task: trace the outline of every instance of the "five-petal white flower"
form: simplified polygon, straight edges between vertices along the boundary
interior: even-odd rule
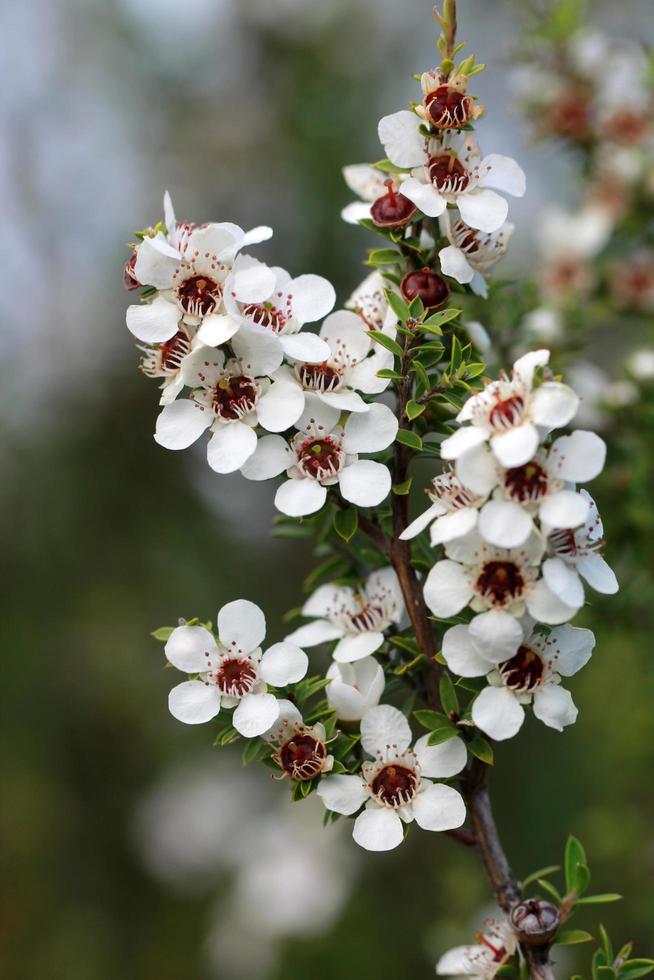
[[[360,720],[368,709],[378,704],[384,692],[385,680],[383,667],[370,655],[353,663],[341,663],[334,661],[330,666],[326,675],[330,682],[326,689],[327,700],[331,708],[335,710],[338,719],[347,722]]]
[[[518,943],[515,933],[507,919],[489,919],[484,922],[484,929],[478,933],[475,944],[452,948],[441,957],[436,966],[436,973],[441,976],[478,978],[476,980],[491,980],[516,952]]]

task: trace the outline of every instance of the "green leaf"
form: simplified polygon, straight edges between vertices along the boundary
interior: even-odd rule
[[[440,702],[445,712],[449,715],[459,713],[459,700],[451,677],[448,672],[443,672],[440,679],[439,688]]]
[[[576,899],[575,905],[582,905],[605,904],[611,903],[622,899],[624,897],[617,893],[602,893],[604,894],[591,895]]]
[[[561,865],[550,865],[552,866],[547,866],[532,873],[523,880],[522,884],[525,889],[540,878],[545,878],[561,870]]]
[[[626,961],[620,969],[618,975],[621,980],[634,980],[639,977],[645,976],[654,971],[654,961],[648,960],[634,960]],[[634,964],[643,964],[639,966]]]
[[[494,755],[493,750],[489,742],[478,733],[477,732],[467,744],[468,751],[477,758],[488,765],[494,765]]]
[[[169,638],[173,631],[174,631],[175,627],[160,627],[153,631],[152,631],[150,635],[157,640],[161,642],[166,642]]]
[[[617,977],[617,973],[612,967],[608,966],[599,966],[596,970],[596,974],[597,980],[613,980]]]
[[[403,376],[398,372],[394,370],[390,369],[380,369],[376,374],[377,378],[400,381],[403,380]]]
[[[409,420],[412,421],[419,416],[425,411],[426,406],[420,404],[414,400],[410,400],[407,404],[406,409],[406,413]]]
[[[444,727],[435,729],[428,735],[428,745],[432,746],[441,744],[449,740],[457,735],[457,729],[451,722],[449,727]]]
[[[408,495],[411,489],[413,478],[411,477],[402,483],[398,484],[392,486],[392,492],[396,495]]]
[[[400,321],[405,322],[410,318],[409,306],[400,295],[393,290],[386,288],[385,293],[389,305]]]
[[[423,330],[427,326],[442,326],[459,316],[463,310],[450,308],[436,313],[430,316],[422,325]]]
[[[399,167],[387,159],[383,159],[372,164],[373,167],[386,173],[390,173],[399,174],[409,172],[406,168]]]
[[[415,712],[414,715],[419,724],[430,731],[439,731],[443,729],[448,729],[452,735],[457,734],[457,729],[453,722],[444,714],[428,709],[422,709]]]
[[[396,441],[401,444],[418,451],[423,448],[422,440],[419,435],[411,430],[403,429],[399,429],[396,437]]]
[[[575,877],[575,891],[577,895],[582,895],[587,890],[591,877],[590,871],[587,865],[583,864],[579,864],[576,866]]]
[[[579,840],[570,834],[566,843],[564,858],[564,862],[566,889],[568,893],[576,891],[577,879],[577,865],[586,865],[586,857],[584,849]]]
[[[604,926],[600,924],[599,927],[602,949],[608,963],[612,963],[614,961],[613,946],[606,930]]]
[[[551,883],[544,878],[538,878],[536,884],[553,899],[556,904],[560,906],[563,900],[562,897]]]
[[[337,533],[346,543],[350,541],[356,532],[358,527],[358,512],[354,507],[349,507],[345,510],[339,510],[335,512],[333,520],[334,527]]]
[[[593,940],[593,936],[585,930],[565,930],[558,933],[554,941],[554,945],[574,945],[584,943]]]
[[[389,248],[370,250],[366,264],[374,267],[393,264],[399,264],[402,260],[402,254],[395,249]]]
[[[371,330],[367,332],[373,341],[391,352],[398,358],[402,358],[403,354],[403,349],[397,342],[390,337],[378,331]]]

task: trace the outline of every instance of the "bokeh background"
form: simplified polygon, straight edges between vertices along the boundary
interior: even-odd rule
[[[447,946],[470,938],[490,899],[474,855],[446,840],[414,833],[408,846],[390,854],[361,855],[340,824],[324,832],[311,802],[293,807],[265,770],[241,769],[239,752],[208,750],[208,731],[181,727],[165,709],[171,680],[150,630],[185,616],[214,617],[219,605],[244,594],[266,608],[271,639],[282,637],[281,612],[298,603],[310,556],[303,546],[269,538],[273,502],[268,488],[211,473],[199,453],[169,454],[151,440],[157,409],[153,386],[137,373],[135,350],[125,326],[122,266],[132,231],[159,220],[163,188],[171,190],[180,218],[273,224],[277,237],[257,253],[293,270],[328,275],[343,299],[360,279],[366,234],[340,224],[337,212],[350,199],[339,172],[345,163],[379,158],[375,124],[381,114],[400,108],[414,92],[411,73],[432,64],[434,33],[428,0],[28,0],[0,7],[0,195],[4,229],[0,289],[0,482],[2,805],[0,812],[0,973],[9,980],[163,980],[430,976],[436,958]],[[611,538],[612,488],[603,495],[612,558],[624,583],[620,599],[594,602],[585,615],[599,636],[594,662],[572,685],[581,718],[564,738],[530,721],[522,737],[500,748],[492,787],[504,840],[518,875],[558,860],[569,830],[586,843],[597,889],[624,892],[626,900],[601,911],[616,940],[636,939],[642,956],[653,953],[654,924],[652,550]],[[502,0],[461,0],[461,34],[489,69],[477,86],[489,111],[479,130],[487,147],[517,156],[530,177],[528,196],[511,208],[519,230],[504,272],[530,270],[537,213],[551,201],[575,201],[575,167],[554,146],[531,147],[512,94],[510,53],[519,38],[521,4]],[[591,17],[606,30],[654,42],[649,0],[594,0]],[[559,958],[561,978],[584,961]],[[610,365],[610,343],[597,354]]]

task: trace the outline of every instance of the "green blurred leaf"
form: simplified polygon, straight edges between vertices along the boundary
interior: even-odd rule
[[[605,904],[621,900],[623,896],[616,893],[604,893],[602,894],[592,895],[579,898],[575,901],[575,905],[582,905]]]
[[[591,934],[584,930],[565,930],[558,933],[554,941],[554,945],[574,945],[592,941],[594,937]]]
[[[169,638],[173,631],[174,631],[175,627],[160,627],[153,631],[152,631],[150,635],[157,640],[161,642],[166,642]]]
[[[406,413],[409,420],[412,421],[419,416],[424,413],[426,406],[422,405],[415,401],[412,400],[408,402],[406,409]]]
[[[386,288],[385,293],[389,305],[400,321],[405,322],[410,318],[409,306],[400,295],[393,290]]]
[[[494,765],[494,755],[493,750],[489,742],[478,733],[475,733],[471,740],[467,742],[468,751],[477,758],[488,765]]]
[[[374,267],[393,264],[399,264],[402,260],[402,254],[395,249],[389,248],[370,250],[366,265]]]
[[[358,527],[358,511],[353,507],[349,507],[345,510],[337,510],[334,515],[333,521],[336,532],[346,543],[349,542],[356,532]]]
[[[577,879],[577,865],[586,865],[586,857],[584,849],[579,840],[570,834],[566,843],[564,858],[564,862],[566,889],[568,893],[576,891]]]
[[[392,486],[392,492],[396,495],[401,496],[409,494],[412,486],[413,479],[412,477],[400,484],[396,484]]]
[[[523,888],[527,888],[531,884],[535,882],[540,878],[545,878],[561,870],[561,865],[550,865],[536,871],[527,876],[522,882]]]
[[[441,675],[439,686],[439,693],[441,705],[447,715],[458,714],[459,710],[459,700],[450,674],[445,670]]]
[[[396,437],[396,441],[401,444],[418,451],[422,449],[423,445],[422,440],[419,435],[411,430],[403,429],[399,429]]]

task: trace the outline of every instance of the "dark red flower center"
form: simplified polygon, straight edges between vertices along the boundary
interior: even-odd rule
[[[349,623],[354,630],[362,632],[377,630],[380,623],[385,617],[383,607],[371,605],[366,605],[360,611],[349,616]]]
[[[216,415],[225,421],[233,421],[241,419],[254,409],[258,393],[256,384],[252,379],[246,376],[237,376],[224,378],[215,385],[212,395],[212,406]]]
[[[527,646],[522,645],[513,657],[499,665],[499,670],[507,687],[517,690],[529,691],[534,689],[542,679],[544,671],[544,665],[541,657]]]
[[[446,193],[460,193],[466,189],[470,182],[470,177],[462,164],[453,153],[431,158],[428,164],[428,168],[430,179],[437,189]]]
[[[124,285],[126,289],[131,291],[140,288],[140,284],[134,274],[135,265],[137,260],[137,252],[133,250],[130,258],[125,262],[124,269]]]
[[[223,694],[241,698],[251,692],[257,680],[257,671],[251,661],[245,658],[225,658],[215,673],[216,684]]]
[[[579,140],[585,139],[589,131],[589,108],[587,99],[581,92],[573,91],[562,96],[552,107],[549,114],[549,127],[558,134],[572,137]]]
[[[159,345],[159,351],[161,363],[161,367],[167,371],[173,372],[178,370],[184,357],[189,353],[191,346],[190,339],[184,331],[178,331],[173,338]]]
[[[382,227],[398,227],[407,224],[416,212],[416,205],[406,197],[393,189],[393,181],[389,179],[384,182],[388,190],[386,194],[376,200],[371,207],[371,216],[375,224]]]
[[[467,95],[457,91],[446,85],[442,85],[427,95],[424,102],[433,125],[440,128],[453,128],[465,125],[470,117],[472,106],[472,99]]]
[[[299,364],[297,367],[297,375],[303,387],[312,390],[323,392],[328,392],[337,390],[341,383],[341,377],[338,370],[327,362],[319,364]]]
[[[415,771],[405,766],[391,764],[384,767],[372,781],[371,789],[374,796],[386,805],[394,807],[406,804],[415,796],[418,786],[418,777]]]
[[[505,487],[511,497],[519,502],[532,501],[537,501],[547,493],[548,483],[547,471],[538,462],[532,461],[524,465],[507,470],[505,477]]]
[[[327,754],[326,744],[308,733],[302,733],[297,735],[280,747],[278,755],[279,763],[284,772],[296,781],[306,781],[312,779],[322,771],[322,766]]]
[[[630,144],[639,143],[645,136],[649,127],[649,121],[646,113],[636,113],[628,109],[619,109],[612,114],[607,125],[607,133],[621,142]]]
[[[403,295],[409,302],[418,295],[427,309],[435,308],[443,305],[449,297],[449,289],[444,277],[432,272],[426,266],[425,268],[408,273],[403,278],[401,284],[401,291]]]
[[[222,298],[222,286],[209,277],[201,275],[194,275],[182,281],[177,287],[176,292],[179,304],[186,313],[198,316],[205,316],[214,311]]]
[[[277,333],[281,333],[286,325],[286,317],[280,310],[270,304],[247,304],[242,311],[244,316],[248,318],[258,325]]]
[[[505,947],[501,945],[496,945],[490,942],[489,938],[482,933],[478,933],[478,941],[485,946],[491,951],[493,962],[502,964],[507,956],[507,951]]]
[[[525,405],[524,398],[520,395],[516,394],[504,399],[498,399],[493,406],[489,414],[489,423],[493,429],[505,430],[519,424],[523,417]]]
[[[323,439],[311,439],[304,443],[300,450],[298,464],[304,474],[318,480],[333,476],[340,470],[342,459],[342,453],[339,447],[332,438],[327,437]]]
[[[481,596],[490,600],[496,605],[504,605],[514,600],[520,596],[524,587],[524,580],[519,567],[512,561],[493,560],[485,563],[477,580],[476,589]]]

